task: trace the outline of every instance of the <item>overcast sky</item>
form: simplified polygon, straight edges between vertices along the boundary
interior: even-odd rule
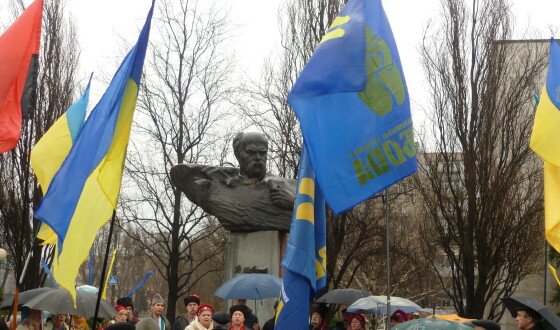
[[[106,72],[114,72],[116,63],[120,62],[122,44],[118,36],[133,44],[138,36],[138,32],[144,22],[151,0],[97,0],[93,1],[75,0],[68,0],[68,10],[76,20],[81,48],[81,76],[85,80],[91,71],[98,71],[102,68],[107,68]],[[279,6],[286,0],[215,0],[217,6],[228,10],[234,33],[239,70],[246,72],[254,78],[258,78],[263,59],[278,50],[277,46],[279,41],[278,12]],[[421,103],[424,96],[423,76],[418,59],[418,47],[421,40],[423,30],[429,20],[437,17],[440,10],[440,0],[384,0],[383,4],[392,27],[398,47],[413,106],[414,117],[420,115],[417,103]],[[550,38],[550,26],[560,27],[560,0],[513,0],[513,11],[517,19],[517,28],[523,30],[528,27],[542,32],[536,37],[545,39]],[[99,93],[107,87],[94,79],[93,90]],[[100,96],[92,96],[91,108]],[[32,0],[24,0],[28,5]],[[199,0],[207,3],[211,0]]]

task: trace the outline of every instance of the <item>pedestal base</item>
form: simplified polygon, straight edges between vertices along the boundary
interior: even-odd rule
[[[281,242],[283,234],[278,231],[259,231],[255,232],[230,232],[229,240],[226,247],[225,264],[225,279],[226,281],[240,274],[253,273],[263,273],[278,276],[280,275],[281,249]],[[254,301],[249,300],[247,304],[257,316],[262,327],[267,320],[274,316],[274,304],[277,298],[272,298]],[[233,302],[231,300],[226,303],[228,312]]]

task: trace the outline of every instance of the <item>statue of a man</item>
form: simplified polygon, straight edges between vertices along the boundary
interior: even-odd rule
[[[190,200],[218,219],[227,230],[234,231],[245,231],[278,230],[284,232],[289,232],[295,196],[296,180],[266,174],[266,166],[268,147],[268,140],[264,135],[257,133],[239,133],[233,140],[234,153],[239,163],[239,168],[208,166],[187,163],[174,166],[171,170],[171,177],[172,183],[183,191]]]

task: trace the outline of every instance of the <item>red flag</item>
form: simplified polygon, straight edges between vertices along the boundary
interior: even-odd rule
[[[22,14],[0,37],[0,153],[13,149],[17,144],[20,136],[22,116],[21,102],[33,57],[39,53],[43,0],[35,0]],[[29,79],[36,79],[35,74],[31,74]]]

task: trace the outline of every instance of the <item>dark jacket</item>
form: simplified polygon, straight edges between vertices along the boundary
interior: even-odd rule
[[[273,317],[266,322],[262,328],[262,330],[274,330],[275,322],[274,324],[275,318],[276,317]]]

